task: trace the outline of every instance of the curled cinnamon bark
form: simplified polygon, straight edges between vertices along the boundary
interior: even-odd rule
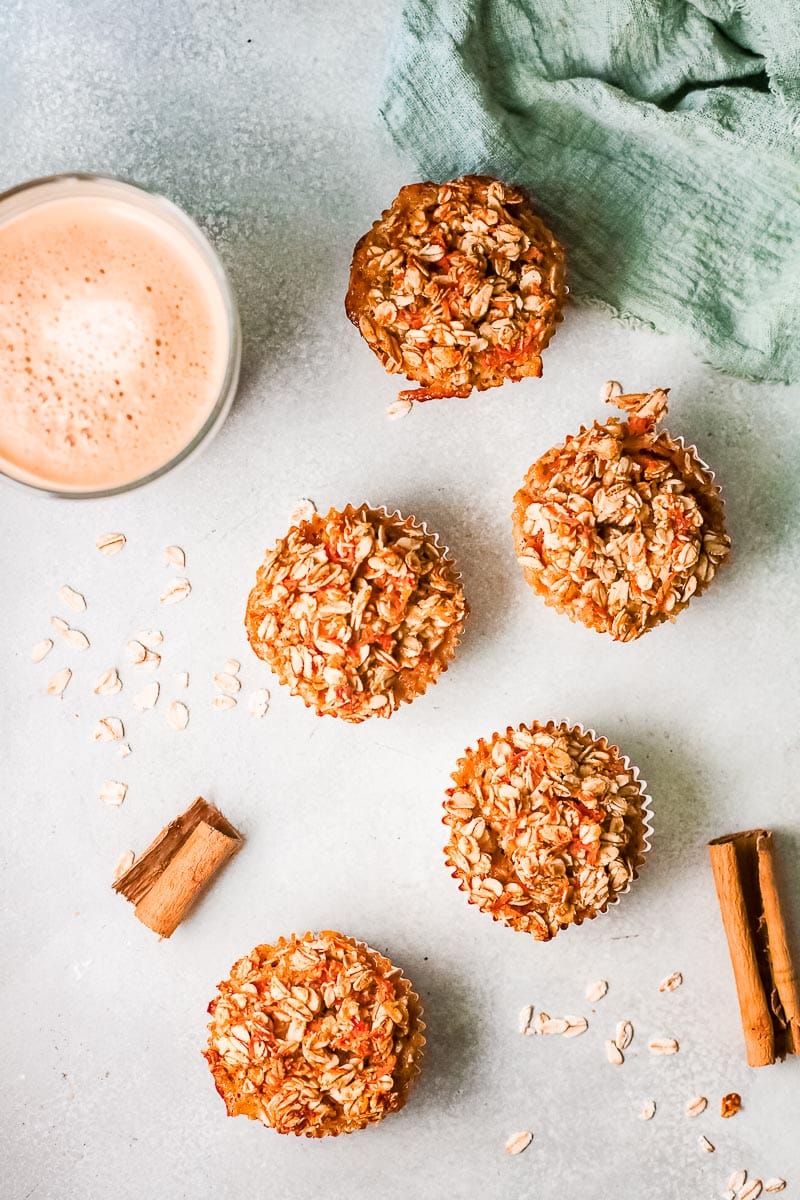
[[[169,937],[214,875],[231,856],[241,848],[244,839],[216,807],[199,797],[188,809],[163,829],[148,849],[114,885],[114,889],[134,904],[136,917],[162,937]]]
[[[786,925],[777,884],[772,833],[764,828],[724,836],[709,843],[709,851],[735,979],[749,1066],[769,1065],[789,1053],[800,1053],[800,980],[790,952]]]

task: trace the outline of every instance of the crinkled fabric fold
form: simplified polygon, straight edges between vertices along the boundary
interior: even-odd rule
[[[800,13],[794,0],[759,0],[746,6],[723,0],[489,0],[406,0],[391,48],[380,112],[395,139],[428,177],[442,179],[466,172],[489,172],[527,186],[568,250],[572,294],[663,332],[685,334],[699,354],[718,368],[749,379],[800,382]]]

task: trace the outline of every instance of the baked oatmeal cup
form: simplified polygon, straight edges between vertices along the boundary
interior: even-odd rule
[[[389,373],[400,373],[421,386],[400,393],[401,400],[425,400],[450,396],[467,397],[473,389],[483,390],[542,373],[541,355],[556,330],[566,297],[563,248],[533,209],[524,190],[488,176],[469,175],[441,184],[425,182],[404,186],[393,203],[355,246],[345,307],[347,314]]]
[[[617,747],[580,726],[551,722],[514,727],[480,740],[458,760],[444,807],[449,839],[445,850],[446,862],[469,902],[511,928],[531,934],[536,940],[548,941],[565,928],[596,917],[628,891],[650,846],[650,799],[636,769]]]
[[[667,411],[667,389],[625,395],[617,382],[611,382],[604,387],[603,398],[630,414],[627,420],[612,417],[604,424],[597,422],[545,453],[530,467],[522,487],[515,495],[512,521],[516,553],[531,589],[550,606],[594,630],[627,643],[664,622],[673,620],[707,587],[730,552],[730,539],[725,530],[722,498],[713,473],[694,449],[657,427]]]
[[[229,1116],[244,1115],[281,1133],[316,1138],[354,1132],[402,1108],[420,1067],[425,1038],[420,1001],[409,982],[389,959],[356,940],[331,930],[279,939],[275,945],[261,945],[235,963],[210,1004],[209,1042],[204,1054]]]
[[[269,664],[280,680],[320,715],[332,715],[352,723],[372,717],[390,717],[400,705],[422,694],[447,668],[458,646],[468,609],[455,565],[437,539],[413,518],[369,507],[349,505],[341,512],[333,508],[326,516],[317,513],[293,526],[267,555],[248,600],[245,625],[250,643],[256,654]]]

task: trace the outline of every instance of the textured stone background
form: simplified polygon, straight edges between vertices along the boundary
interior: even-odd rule
[[[598,315],[573,310],[545,359],[545,377],[469,401],[428,405],[395,424],[383,416],[397,389],[346,322],[342,303],[352,244],[414,171],[387,143],[374,118],[391,3],[113,0],[7,0],[0,15],[0,185],[67,168],[110,170],[152,185],[182,203],[214,236],[239,293],[246,343],[243,389],[223,433],[202,458],[146,491],[107,503],[54,503],[5,487],[0,498],[0,602],[8,654],[0,688],[0,794],[3,798],[0,1149],[3,1200],[76,1200],[274,1196],[287,1200],[373,1200],[377,1197],[632,1200],[717,1196],[734,1167],[789,1179],[788,1197],[800,1197],[799,1061],[752,1073],[745,1067],[736,1006],[705,848],[707,837],[764,822],[777,830],[800,928],[798,792],[798,393],[717,377],[675,341],[628,330]],[[367,499],[415,512],[439,531],[460,559],[473,612],[460,657],[436,690],[391,721],[352,729],[317,720],[276,686],[268,719],[210,712],[211,677],[229,654],[241,658],[246,688],[272,683],[246,648],[240,621],[259,556],[303,495],[323,506]],[[677,624],[628,647],[613,646],[548,611],[530,596],[512,557],[508,513],[513,492],[532,458],[598,413],[597,387],[610,376],[632,387],[672,386],[671,429],[698,443],[726,489],[736,557],[710,594]],[[392,953],[426,1001],[431,1047],[421,1085],[404,1113],[358,1136],[320,1144],[284,1139],[244,1120],[227,1121],[201,1057],[207,1002],[232,961],[260,940],[324,925],[349,931]],[[655,800],[655,848],[640,883],[609,916],[543,947],[496,926],[466,905],[441,864],[440,800],[454,756],[477,736],[522,720],[564,715],[609,734],[640,764]],[[139,848],[199,791],[216,800],[247,833],[247,848],[171,942],[158,943],[108,887],[121,852]],[[183,735],[130,707],[136,674],[113,705],[93,697],[90,683],[136,629],[156,625],[168,633],[162,679],[189,669],[192,722]],[[79,621],[93,639],[63,703],[42,696],[45,678],[67,660],[61,650],[38,668],[27,661],[66,580],[85,591],[91,608]],[[585,1012],[592,1028],[576,1042],[518,1037],[515,1014],[528,1000],[552,1013]],[[159,611],[163,545],[184,545],[194,592],[187,604]],[[125,718],[134,753],[124,764],[88,739],[94,719],[111,711]],[[624,1016],[638,1032],[622,1070],[607,1065],[601,1045]],[[122,528],[130,542],[121,556],[105,561],[93,550],[96,535]],[[131,784],[123,809],[104,808],[95,790],[109,776]],[[678,1036],[682,1053],[668,1061],[650,1057],[644,1043],[654,1033]],[[518,1160],[502,1154],[508,1133],[533,1128],[536,1141]],[[746,1111],[728,1123],[717,1116],[720,1094],[740,1090]],[[604,976],[612,988],[593,1013],[583,999],[584,985]],[[689,1122],[682,1107],[698,1091],[713,1101],[707,1116]],[[678,967],[687,981],[673,996],[659,995],[658,980]],[[654,1122],[636,1119],[646,1097],[660,1104]],[[718,1146],[713,1156],[698,1150],[701,1132]]]

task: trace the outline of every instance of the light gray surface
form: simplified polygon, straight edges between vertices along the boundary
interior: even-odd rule
[[[0,1154],[3,1200],[76,1200],[274,1196],[287,1200],[373,1200],[377,1197],[632,1200],[717,1196],[734,1167],[789,1179],[788,1197],[800,1197],[800,1062],[749,1072],[704,842],[711,836],[763,822],[779,830],[783,862],[795,870],[791,911],[799,920],[798,851],[797,453],[800,393],[733,383],[695,362],[680,344],[572,310],[545,359],[545,378],[465,401],[426,405],[401,422],[387,423],[383,410],[398,390],[346,321],[341,307],[352,244],[413,171],[387,144],[373,117],[391,4],[322,3],[6,2],[0,21],[3,92],[0,185],[64,168],[109,169],[155,186],[185,205],[214,235],[240,296],[246,343],[244,387],[223,433],[200,460],[145,491],[107,503],[53,503],[6,487],[0,495],[2,613],[8,655],[0,686],[3,803]],[[354,728],[316,719],[275,684],[268,718],[210,711],[211,677],[229,654],[241,658],[246,689],[273,682],[245,647],[242,610],[260,556],[303,495],[323,506],[368,498],[425,518],[459,556],[473,613],[460,655],[437,688],[390,721]],[[596,390],[604,378],[674,388],[669,428],[697,441],[727,494],[736,557],[710,593],[676,624],[627,647],[615,646],[545,609],[527,591],[510,549],[511,495],[533,457],[600,412]],[[232,962],[257,942],[309,927],[338,927],[390,952],[422,993],[430,1026],[427,1066],[406,1110],[373,1130],[322,1144],[280,1137],[247,1120],[227,1120],[201,1056],[207,1001]],[[499,927],[467,905],[441,863],[440,802],[452,761],[467,743],[509,723],[554,715],[581,721],[617,739],[648,779],[655,804],[655,849],[634,891],[608,916],[542,947]],[[139,848],[199,791],[216,801],[247,835],[247,847],[171,941],[159,944],[109,888],[121,852]],[[90,684],[138,628],[165,629],[164,698],[175,670],[191,671],[189,730],[171,733],[161,709],[142,717],[130,705],[141,676],[127,668],[122,696],[102,702]],[[66,580],[86,593],[91,651],[29,664]],[[586,1013],[591,1030],[579,1040],[523,1039],[514,1031],[518,1009],[529,1000],[552,1014]],[[184,545],[194,594],[183,606],[160,609],[164,545]],[[124,717],[135,753],[123,763],[88,739],[93,720],[110,712]],[[607,1065],[602,1044],[623,1016],[634,1020],[637,1035],[622,1069]],[[45,678],[69,660],[76,674],[63,703],[43,695]],[[128,533],[126,551],[107,561],[93,549],[97,534],[113,528]],[[121,810],[101,805],[95,789],[108,776],[131,785]],[[680,1055],[656,1060],[645,1048],[654,1033],[678,1037]],[[722,1092],[740,1090],[746,1111],[728,1123],[717,1116]],[[536,1140],[519,1159],[503,1155],[507,1135],[530,1127]],[[593,1011],[583,998],[585,984],[605,976],[612,989]],[[682,1107],[697,1092],[710,1097],[709,1113],[691,1122]],[[686,975],[681,991],[661,996],[658,981],[676,968]],[[636,1119],[647,1097],[660,1106],[652,1123]],[[702,1132],[718,1147],[712,1156],[697,1147]]]

